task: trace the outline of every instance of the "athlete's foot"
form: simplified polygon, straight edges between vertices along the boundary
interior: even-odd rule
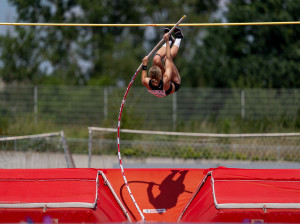
[[[176,27],[174,30],[175,38],[178,39],[183,39],[184,36],[180,28]]]
[[[170,36],[169,40],[171,41],[170,46],[171,47],[172,47],[175,41],[174,37],[171,35]],[[167,33],[171,30],[169,28],[164,28],[164,33]]]

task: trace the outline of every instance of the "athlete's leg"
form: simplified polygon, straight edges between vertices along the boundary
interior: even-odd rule
[[[171,54],[172,58],[175,58],[179,50],[180,45],[181,41],[183,38],[184,37],[182,32],[180,28],[175,28],[174,32],[175,34],[175,41],[170,41],[173,42],[173,46],[171,48]],[[161,68],[162,72],[163,75],[165,71],[163,63],[163,59],[165,58],[166,52],[166,45],[164,44],[156,53],[156,54],[153,59],[153,65],[155,65]],[[181,79],[178,71],[174,63],[173,64],[173,70],[172,74],[171,81],[175,82],[179,84],[181,83]],[[169,32],[169,28],[165,28],[165,33]]]
[[[179,47],[177,45],[173,45],[171,49],[171,54],[172,58],[175,58],[179,50]]]
[[[153,59],[153,65],[155,65],[159,67],[162,71],[162,73],[163,75],[165,71],[163,63],[163,57],[165,57],[166,51],[165,47],[161,47],[154,56]]]
[[[171,52],[173,59],[176,56],[179,50],[180,45],[182,38],[183,40],[183,35],[181,29],[177,28],[176,27],[174,31],[175,35],[175,42],[172,48],[171,47]],[[171,81],[177,83],[177,84],[181,84],[181,78],[177,68],[173,61],[173,65]]]
[[[175,58],[179,50],[180,44],[183,38],[184,37],[182,32],[180,28],[175,28],[174,30],[175,38],[176,38],[174,42],[174,44],[171,49],[171,52],[172,58]]]
[[[156,53],[154,56],[153,61],[153,65],[159,66],[162,70],[164,70],[163,59],[165,59],[166,51],[166,47],[164,46],[162,46]],[[176,45],[174,44],[171,48],[171,54],[172,58],[175,58],[179,50],[180,41],[175,40],[175,44],[177,42],[179,42],[179,46],[178,44]]]
[[[177,68],[173,62],[172,72],[171,81],[177,83],[177,84],[181,84],[181,78]]]
[[[166,44],[164,44],[156,53],[154,56],[153,60],[153,64],[160,67],[163,71],[164,74],[164,70],[163,59],[165,58],[166,52]],[[170,39],[171,53],[171,57],[174,53],[175,57],[177,53],[175,50],[172,54],[172,47],[175,41],[174,37],[171,34]],[[170,30],[169,28],[165,28],[164,31],[164,33],[168,33]]]

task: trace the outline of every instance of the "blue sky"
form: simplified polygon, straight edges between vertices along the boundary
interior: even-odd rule
[[[14,8],[13,7],[9,5],[7,0],[0,0],[0,22],[6,23],[7,22],[15,22],[16,13]],[[0,26],[0,35],[4,34],[9,27],[10,26]]]

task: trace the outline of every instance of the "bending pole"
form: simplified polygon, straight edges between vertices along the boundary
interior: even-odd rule
[[[66,23],[0,23],[0,25],[23,26],[70,26],[77,27],[81,26],[86,27],[133,27],[152,26],[159,26],[168,27],[176,25],[174,24],[86,24]],[[247,26],[268,25],[285,25],[300,24],[300,21],[288,21],[284,22],[251,22],[229,23],[184,23],[177,26],[192,26],[196,27],[197,26],[201,27],[216,26]]]
[[[131,80],[129,84],[123,97],[123,98],[120,109],[118,121],[117,136],[118,153],[119,163],[124,181],[130,196],[140,215],[142,219],[142,221],[145,221],[145,218],[139,207],[134,198],[131,191],[127,181],[122,163],[121,155],[120,150],[120,128],[122,112],[124,107],[125,101],[130,88],[133,83],[143,64],[141,63]],[[174,30],[186,17],[185,14],[171,29],[168,34],[171,34]],[[158,48],[164,41],[163,37],[161,40],[153,49],[148,55],[149,58]]]

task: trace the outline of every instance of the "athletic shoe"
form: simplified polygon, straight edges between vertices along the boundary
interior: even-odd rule
[[[176,27],[174,30],[176,40],[177,39],[183,39],[184,36],[180,28]]]
[[[175,41],[175,39],[171,34],[169,39],[171,42],[170,47],[172,47]],[[164,28],[164,33],[167,33],[171,30],[169,28]]]

